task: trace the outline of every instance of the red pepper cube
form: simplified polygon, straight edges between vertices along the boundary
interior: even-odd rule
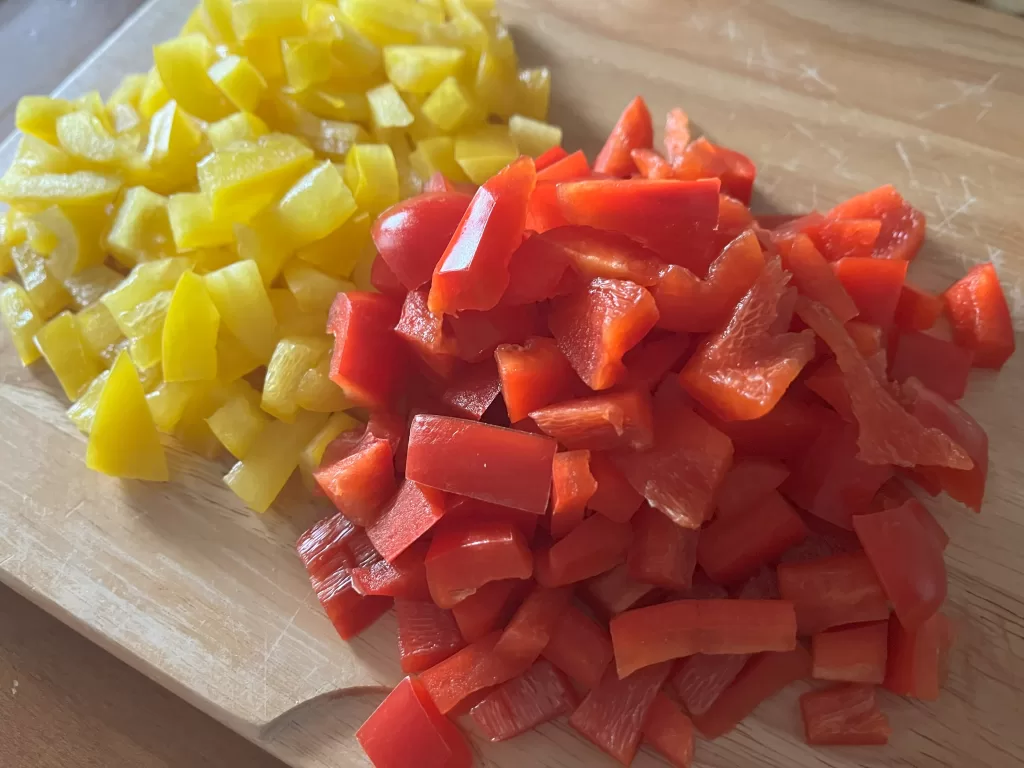
[[[569,266],[568,254],[559,246],[544,239],[538,235],[532,234],[526,238],[514,252],[509,263],[509,283],[501,299],[499,306],[520,306],[545,301],[564,292],[567,273]],[[538,195],[535,189],[534,196]]]
[[[434,270],[429,297],[429,305],[432,311],[443,314],[455,314],[465,310],[489,310],[497,305],[509,283],[508,266],[513,253],[521,243],[525,227],[527,206],[536,181],[535,167],[532,158],[522,156],[491,178],[477,190]]]
[[[473,762],[472,754],[465,739],[454,725],[438,711],[421,685],[413,678],[407,677],[395,688],[356,733],[356,738],[375,768],[408,768],[411,764],[423,768],[470,768]]]
[[[845,258],[835,262],[832,266],[839,280],[856,305],[861,320],[887,328],[892,325],[900,295],[906,278],[908,261],[867,258]]]
[[[927,330],[933,327],[941,314],[944,306],[943,297],[925,290],[905,281],[901,290],[894,317],[895,325],[899,328],[910,331],[920,331]]]
[[[450,378],[457,362],[457,347],[454,339],[444,329],[442,315],[431,312],[427,304],[427,292],[421,289],[409,292],[405,297],[400,317],[395,327],[395,332],[433,373],[444,379]]]
[[[629,521],[644,502],[643,497],[635,490],[626,477],[607,454],[596,452],[591,454],[590,469],[592,475],[597,483],[597,490],[588,503],[588,508],[616,522],[625,523]]]
[[[623,564],[587,580],[580,585],[578,593],[580,598],[592,611],[596,617],[606,621],[616,615],[659,595],[653,585],[642,583],[632,578],[627,567]]]
[[[881,684],[885,679],[888,648],[889,622],[882,621],[851,627],[834,629],[813,635],[811,639],[812,651],[812,675],[815,679],[873,684]]]
[[[379,255],[373,259],[370,271],[370,284],[381,294],[400,301],[404,299],[406,288],[402,284],[386,262]]]
[[[756,173],[756,169],[752,161],[743,154],[730,149],[712,144],[706,137],[700,137],[688,145],[679,159],[674,164],[676,178],[687,180],[714,178],[720,179],[722,193],[728,195],[745,204],[749,205]]]
[[[499,635],[495,632],[469,645],[421,674],[420,680],[441,713],[446,715],[468,697],[485,689],[502,683],[515,677],[518,673],[493,652]]]
[[[478,590],[455,605],[451,610],[461,633],[467,642],[476,642],[495,630],[505,626],[519,606],[529,586],[529,582],[517,579],[506,579],[490,582],[482,586]]]
[[[692,722],[676,703],[662,693],[658,693],[652,705],[643,728],[643,738],[649,743],[675,768],[691,768],[694,748],[694,732]]]
[[[537,586],[529,594],[515,613],[494,647],[494,653],[519,674],[525,672],[541,655],[571,599],[572,594],[569,588],[549,589]]]
[[[330,367],[330,377],[355,403],[371,408],[388,408],[405,389],[408,364],[407,352],[401,340],[393,330],[401,315],[401,306],[399,302],[382,294],[352,291],[338,294],[330,310],[327,329],[335,338]]]
[[[881,223],[872,255],[876,259],[913,261],[925,237],[926,224],[924,215],[909,205],[890,184],[861,194],[834,207],[826,216],[831,220],[853,220],[874,219]]]
[[[697,558],[699,531],[678,526],[662,512],[645,504],[632,519],[633,537],[627,557],[628,574],[638,582],[678,591],[685,591],[691,587]]]
[[[982,368],[1000,369],[1015,350],[1015,338],[1013,325],[1004,292],[993,264],[987,263],[972,267],[970,271],[944,293],[945,308],[951,324],[954,339],[960,345],[974,352],[974,366]]]
[[[881,221],[869,219],[834,219],[821,217],[818,221],[810,223],[804,230],[815,246],[828,261],[833,262],[849,257],[873,257],[881,230]]]
[[[589,471],[590,452],[585,450],[576,450],[556,454],[553,461],[550,533],[556,539],[561,539],[583,520],[587,503],[597,490],[597,482]]]
[[[669,179],[674,178],[674,171],[672,165],[654,149],[632,149],[630,155],[636,166],[640,177],[648,179]]]
[[[494,504],[449,493],[447,497],[447,505],[443,520],[434,528],[435,533],[454,527],[462,527],[468,524],[482,522],[511,524],[519,530],[528,541],[532,540],[541,517],[533,513]]]
[[[829,628],[846,624],[886,620],[889,615],[888,599],[870,562],[863,552],[833,555],[805,562],[780,563],[777,570],[780,591],[783,599],[792,602],[796,610],[799,634],[812,635]]]
[[[344,515],[338,513],[317,522],[301,535],[296,545],[298,555],[311,578],[324,578],[344,566],[350,567],[356,564],[356,555],[352,549],[352,545],[361,533]]]
[[[377,518],[367,529],[367,534],[374,546],[388,562],[393,562],[437,523],[445,513],[446,497],[442,492],[405,479],[395,495],[384,507]]]
[[[783,267],[793,275],[792,283],[802,295],[829,308],[841,322],[847,322],[859,314],[858,306],[851,297],[829,263],[816,247],[809,237],[803,234],[799,234],[791,238],[776,238],[775,243],[781,255]]]
[[[531,576],[533,568],[532,556],[527,541],[512,524],[479,522],[436,533],[425,559],[427,581],[432,598],[441,608],[450,608],[489,582],[504,579],[525,579]]]
[[[716,495],[715,501],[717,513],[716,519],[729,518],[749,511],[781,485],[790,474],[789,470],[781,461],[759,458],[739,458],[726,475]]]
[[[691,716],[696,717],[708,711],[722,693],[728,688],[743,669],[750,658],[750,654],[723,654],[717,655],[695,654],[679,661],[672,678],[672,685],[679,699]]]
[[[902,383],[913,376],[934,392],[951,401],[961,399],[966,391],[968,377],[973,363],[973,352],[944,339],[926,333],[916,332],[900,333],[895,342],[895,349],[891,351],[890,379]]]
[[[464,647],[465,643],[451,612],[440,608],[429,600],[419,601],[398,599],[394,604],[398,628],[398,643],[401,668],[407,674],[422,672],[445,660]]]
[[[470,196],[457,192],[437,192],[421,194],[390,207],[379,216],[372,227],[371,234],[378,253],[406,290],[413,291],[428,283],[438,262],[444,254],[470,203]]]
[[[602,573],[623,562],[630,543],[632,531],[628,524],[614,522],[600,515],[592,515],[577,526],[561,540],[546,549],[539,550],[536,554],[536,570],[535,577],[540,584],[550,587],[562,586],[582,581]]]
[[[424,560],[428,545],[427,542],[419,542],[391,562],[381,559],[367,566],[355,567],[351,569],[353,588],[360,594],[366,596],[376,595],[408,600],[429,600],[430,596],[426,578]]]
[[[478,362],[492,358],[497,346],[504,344],[522,344],[530,337],[545,333],[546,319],[543,306],[537,303],[519,306],[500,306],[484,312],[468,310],[447,319],[456,341],[457,354],[459,358],[468,362]]]
[[[553,300],[548,320],[550,328],[561,350],[581,379],[593,390],[608,389],[623,379],[627,372],[622,360],[624,354],[639,343],[654,326],[658,318],[658,311],[653,298],[646,289],[631,282],[599,278],[593,280],[585,287],[569,295]]]
[[[366,527],[373,523],[379,510],[396,491],[394,458],[389,441],[372,438],[360,444],[354,452],[333,464],[322,464],[313,474],[318,485],[339,510],[355,523]]]
[[[884,687],[897,694],[925,701],[936,701],[947,676],[948,657],[954,642],[953,628],[948,618],[939,612],[915,630],[906,630],[895,615],[890,618],[887,668]]]
[[[494,361],[485,361],[467,367],[454,377],[441,395],[439,400],[453,413],[462,418],[480,421],[484,414],[499,395],[500,383]]]
[[[591,176],[591,170],[583,150],[578,150],[561,158],[556,162],[542,169],[538,161],[537,176],[538,182],[555,182],[587,177]]]
[[[393,599],[389,597],[360,595],[353,587],[349,569],[343,566],[322,578],[310,576],[315,593],[331,623],[342,639],[349,640],[356,636],[371,625],[392,607]]]
[[[577,694],[564,674],[547,661],[539,661],[523,674],[501,685],[470,710],[470,716],[487,738],[493,742],[502,741],[521,734],[541,724],[563,715],[568,715],[576,708],[578,701]]]
[[[629,177],[636,169],[631,156],[631,150],[649,148],[653,145],[653,130],[652,119],[648,108],[642,97],[636,96],[626,107],[617,121],[604,145],[595,160],[594,172],[610,176]]]
[[[879,710],[873,685],[850,684],[805,693],[799,698],[807,744],[823,746],[846,745],[886,745],[892,732],[887,717]]]
[[[551,486],[552,462],[557,446],[553,440],[524,432],[451,417],[419,415],[413,419],[410,433],[406,472],[408,479],[448,492],[541,515],[546,511]]]
[[[623,361],[627,369],[627,376],[622,385],[628,388],[641,388],[652,392],[669,373],[677,368],[691,346],[691,338],[686,334],[674,334],[658,338],[647,338],[624,356]]]
[[[646,288],[657,284],[665,263],[658,255],[624,234],[585,226],[562,226],[547,231],[535,237],[561,249],[575,273],[588,282],[596,278],[627,280]]]
[[[536,168],[538,173],[570,155],[565,149],[560,146],[555,146],[544,152],[535,159]]]
[[[569,397],[581,385],[577,376],[553,339],[541,337],[527,339],[525,345],[501,344],[495,351],[501,390],[511,423],[516,423],[527,417],[530,412]]]
[[[646,390],[640,389],[603,394],[555,404],[530,412],[529,416],[544,433],[555,439],[567,449],[609,450],[622,448],[637,451],[644,451],[653,445],[654,431],[651,397]]]
[[[707,272],[711,263],[724,250],[726,246],[748,229],[755,229],[755,220],[748,207],[743,203],[725,194],[719,194],[719,221],[709,250],[703,262],[685,265],[692,270],[699,276],[703,274],[700,270],[701,263],[708,264]]]
[[[829,409],[822,405],[801,399],[795,392],[790,391],[765,416],[749,421],[725,421],[705,411],[700,412],[710,424],[730,438],[734,445],[737,453],[764,458],[786,460],[802,456],[818,435],[824,420],[831,417]]]
[[[548,643],[541,655],[564,672],[586,691],[597,686],[613,657],[612,644],[607,631],[575,606],[568,605],[554,628]]]

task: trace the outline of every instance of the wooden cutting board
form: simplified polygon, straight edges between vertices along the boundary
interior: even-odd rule
[[[856,192],[891,181],[929,217],[929,241],[911,271],[915,282],[939,290],[974,263],[992,259],[1000,269],[1020,328],[1024,310],[1024,225],[1024,22],[944,0],[834,0],[719,1],[623,0],[508,0],[501,5],[525,61],[550,65],[554,75],[552,119],[565,127],[567,146],[596,150],[624,103],[640,92],[656,114],[681,104],[712,139],[746,152],[759,163],[756,211],[796,211],[826,207]],[[338,639],[317,604],[291,546],[301,529],[326,510],[292,487],[265,516],[246,511],[220,481],[228,466],[172,452],[172,484],[122,483],[85,471],[83,438],[64,417],[65,400],[43,364],[24,370],[4,334],[0,350],[0,579],[197,706],[298,768],[367,764],[351,735],[399,676],[392,616],[349,645]],[[1024,529],[1019,458],[1024,452],[1024,419],[1020,402],[1024,363],[1018,355],[999,376],[978,373],[965,403],[991,435],[992,465],[985,511],[978,517],[944,501],[931,505],[951,535],[949,610],[961,633],[949,684],[939,703],[926,704],[882,696],[896,733],[889,748],[813,750],[801,744],[796,687],[766,704],[729,738],[698,745],[697,765],[723,768],[893,766],[1013,766],[1024,764]],[[71,96],[96,87],[106,95],[123,74],[150,66],[150,45],[177,32],[191,4],[180,0],[152,0],[80,68],[58,91]],[[613,765],[560,722],[501,746],[474,742],[480,765],[504,768]],[[14,149],[11,141],[0,147],[0,167],[5,167]],[[643,752],[635,765],[659,765],[659,759]]]

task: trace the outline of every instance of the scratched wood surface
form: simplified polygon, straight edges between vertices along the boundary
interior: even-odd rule
[[[760,170],[755,208],[786,211],[828,206],[853,193],[891,180],[929,217],[929,240],[911,275],[926,287],[941,288],[972,263],[993,259],[1006,280],[1018,322],[1024,310],[1021,207],[1024,172],[1024,22],[944,0],[717,2],[674,3],[669,0],[507,0],[501,5],[526,61],[549,63],[555,78],[552,117],[566,128],[566,144],[594,151],[624,102],[641,91],[656,113],[682,104],[711,137],[756,157]],[[0,579],[127,661],[295,767],[365,765],[351,734],[399,676],[391,616],[348,646],[337,639],[318,607],[290,546],[300,530],[323,510],[292,487],[269,514],[246,512],[219,481],[226,468],[174,452],[172,484],[120,483],[88,473],[81,464],[85,441],[64,418],[56,381],[40,367],[24,371],[4,337],[0,359]],[[941,701],[930,705],[884,697],[896,732],[891,747],[879,750],[812,750],[800,744],[795,687],[764,706],[730,738],[698,745],[698,764],[715,768],[849,766],[1016,766],[1024,761],[1024,520],[1018,457],[1024,447],[1024,417],[1015,401],[1024,367],[1018,357],[998,377],[977,375],[965,403],[993,437],[990,487],[984,515],[974,517],[946,502],[932,505],[951,535],[949,611],[961,628],[950,683]],[[122,74],[150,66],[150,44],[174,33],[188,10],[179,0],[153,0],[61,87],[70,95],[95,87],[107,92]],[[482,765],[496,767],[611,765],[561,723],[503,745],[474,744]],[[661,764],[645,752],[636,765]]]

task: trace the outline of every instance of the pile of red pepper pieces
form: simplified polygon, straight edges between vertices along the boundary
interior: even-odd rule
[[[950,622],[940,611],[946,595],[945,532],[906,484],[929,496],[944,491],[977,513],[983,501],[989,451],[984,430],[958,406],[971,367],[1000,368],[1015,348],[1010,314],[992,264],[977,266],[940,296],[909,283],[905,275],[925,236],[925,218],[888,185],[856,197],[822,214],[756,217],[748,209],[756,168],[747,157],[691,135],[683,111],[668,114],[664,156],[654,150],[651,116],[639,97],[627,107],[595,163],[560,149],[517,160],[476,190],[462,190],[435,176],[424,193],[385,212],[374,225],[376,293],[339,294],[330,316],[333,380],[372,414],[364,431],[344,435],[329,446],[315,479],[339,511],[304,533],[297,548],[327,614],[343,639],[351,638],[395,605],[403,680],[356,735],[377,768],[470,766],[471,750],[449,717],[466,713],[486,738],[504,740],[557,717],[625,765],[645,741],[675,766],[691,765],[694,729],[711,739],[729,731],[766,698],[798,679],[829,681],[799,700],[808,744],[884,744],[891,732],[874,687],[925,700],[937,698],[953,636]]]

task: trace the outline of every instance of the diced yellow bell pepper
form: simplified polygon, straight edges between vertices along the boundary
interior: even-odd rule
[[[213,124],[207,128],[207,135],[214,150],[225,149],[235,142],[242,141],[254,142],[260,137],[269,133],[269,129],[265,122],[255,115],[247,112],[239,112]]]
[[[348,278],[351,274],[356,262],[371,245],[370,230],[372,223],[370,216],[364,212],[358,212],[339,227],[322,239],[301,248],[296,252],[295,256],[336,278]]]
[[[74,172],[76,161],[60,148],[30,135],[23,135],[20,140],[13,161],[4,178],[11,178],[36,175],[46,173],[60,174]]]
[[[440,172],[448,179],[454,183],[468,182],[469,178],[455,159],[455,140],[447,135],[422,139],[417,142],[416,149],[410,154],[410,162],[419,175],[425,179],[429,179],[435,172]]]
[[[189,252],[188,256],[193,260],[193,269],[197,274],[204,275],[209,272],[217,270],[238,260],[238,255],[232,244],[223,246],[202,248]]]
[[[271,210],[259,215],[247,224],[235,224],[234,231],[238,260],[251,260],[255,262],[265,286],[269,286],[277,278],[283,265],[291,256],[293,249],[285,237],[282,229]]]
[[[108,106],[108,113],[114,129],[114,133],[119,136],[131,133],[133,137],[137,134],[137,129],[141,130],[143,123],[142,117],[135,107],[129,104],[123,103],[119,103]]]
[[[299,468],[303,482],[307,489],[313,489],[316,485],[312,473],[318,468],[328,444],[344,432],[350,431],[361,427],[362,423],[347,413],[340,412],[332,414],[324,425],[303,449],[299,459]]]
[[[477,68],[475,82],[475,94],[488,112],[506,118],[516,110],[518,75],[518,62],[511,37],[505,29],[501,28],[496,35],[492,36],[481,56]]]
[[[282,58],[287,82],[294,89],[301,91],[327,81],[331,78],[333,66],[330,40],[326,38],[308,37],[285,37],[282,41]]]
[[[270,419],[259,409],[258,394],[255,401],[243,394],[237,394],[231,398],[205,420],[213,433],[228,451],[237,459],[243,460]]]
[[[276,83],[284,78],[284,71],[279,38],[273,37],[255,37],[239,42],[239,53],[250,61],[269,83]]]
[[[233,27],[232,10],[232,0],[201,0],[200,5],[210,31],[215,34],[216,38],[215,42],[222,44],[230,44],[236,42],[237,38]]]
[[[188,407],[189,403],[195,399],[204,397],[214,383],[206,381],[172,382],[164,381],[146,395],[146,400],[155,424],[158,430],[166,434],[172,434]]]
[[[110,374],[109,370],[104,370],[90,382],[84,393],[66,410],[66,414],[71,422],[83,433],[88,435],[91,430],[93,422],[102,391]]]
[[[319,336],[293,337],[283,339],[278,343],[267,369],[260,407],[266,412],[284,421],[291,422],[295,419],[298,408],[295,398],[302,375],[318,363],[329,351],[332,339],[325,335]]]
[[[460,134],[455,138],[454,153],[456,161],[473,183],[482,184],[519,156],[519,151],[515,141],[510,137],[507,127],[495,125],[485,127],[472,133]]]
[[[208,76],[228,99],[242,112],[255,112],[267,89],[267,84],[262,74],[248,59],[234,55],[230,55],[212,64],[208,71]]]
[[[351,277],[352,282],[356,285],[357,290],[372,292],[377,292],[376,288],[371,281],[371,274],[373,262],[376,254],[371,252],[363,255],[357,262],[353,270]]]
[[[543,121],[547,119],[550,97],[551,79],[550,70],[546,67],[523,69],[517,74],[518,86],[516,104],[516,111],[524,116]]]
[[[384,66],[388,78],[395,87],[404,92],[427,94],[436,89],[446,78],[456,76],[465,58],[465,51],[458,48],[435,46],[389,46],[383,49]]]
[[[155,113],[150,123],[147,144],[143,157],[152,170],[146,184],[165,194],[193,186],[196,178],[196,163],[203,153],[204,145],[202,132],[194,120],[183,112],[175,102],[169,102]]]
[[[45,259],[26,242],[11,249],[11,256],[23,286],[35,311],[41,319],[47,320],[70,305],[71,297],[60,281],[47,271]]]
[[[123,277],[120,273],[103,264],[88,267],[62,281],[64,286],[71,298],[71,306],[76,310],[82,310],[98,301],[102,296],[115,288],[121,281]]]
[[[205,275],[206,286],[221,317],[222,322],[245,347],[262,362],[269,362],[273,353],[276,337],[276,318],[257,265],[253,260],[244,260]]]
[[[154,66],[147,74],[145,83],[139,98],[139,109],[144,118],[151,118],[170,101],[170,95],[164,85],[157,70]]]
[[[509,134],[521,153],[537,157],[549,149],[562,144],[562,131],[559,127],[531,118],[515,114],[509,118],[508,129]]]
[[[0,243],[0,276],[9,275],[14,269],[13,259],[11,257],[11,247],[1,242]]]
[[[358,122],[369,123],[371,119],[371,114],[368,100],[365,93],[353,91],[335,91],[326,86],[294,93],[294,97],[299,104],[316,116],[331,120],[346,122]]]
[[[179,36],[183,36],[193,34],[200,34],[207,38],[206,22],[200,6],[195,6],[192,10],[179,32]]]
[[[251,353],[222,325],[217,341],[217,359],[218,379],[224,383],[229,384],[252,372],[261,365],[260,361]]]
[[[254,143],[239,143],[209,155],[197,166],[200,187],[210,200],[214,217],[229,218],[236,221],[246,221],[263,208],[298,178],[311,168],[314,162],[313,152],[293,136],[278,134],[267,134]]]
[[[50,247],[44,249],[47,254],[47,269],[57,280],[64,280],[81,271],[102,264],[106,257],[102,244],[102,234],[108,226],[108,215],[105,208],[62,209],[54,206],[33,215],[31,219],[35,236],[43,235],[50,240]],[[35,239],[30,244],[39,251]]]
[[[107,102],[108,108],[116,105],[125,104],[139,110],[142,96],[147,82],[147,75],[137,74],[131,74],[124,77],[120,83],[113,91]]]
[[[179,253],[201,248],[231,244],[234,240],[232,223],[224,218],[214,218],[208,198],[201,193],[183,193],[171,195],[167,202],[167,213],[174,243]]]
[[[307,30],[303,10],[303,0],[236,0],[232,4],[232,25],[235,33],[241,41],[256,37],[279,37],[304,35]]]
[[[166,382],[201,381],[214,379],[217,375],[217,342],[220,316],[206,289],[204,279],[187,270],[180,278],[171,299],[162,331],[162,353],[163,377]]]
[[[160,363],[162,352],[162,332],[173,291],[161,291],[151,298],[141,303],[131,310],[114,317],[122,332],[129,340],[129,349],[133,361],[139,369],[145,370]]]
[[[111,366],[121,350],[127,347],[127,342],[111,313],[104,304],[97,302],[86,307],[76,315],[78,330],[84,345],[93,357],[101,361],[105,367]]]
[[[347,155],[345,163],[345,183],[352,192],[359,208],[367,212],[374,218],[399,200],[399,182],[397,168],[392,148],[385,144],[355,144]]]
[[[245,459],[237,463],[224,478],[226,483],[250,508],[262,513],[269,508],[297,467],[301,451],[323,426],[327,419],[326,415],[300,411],[293,424],[274,420],[265,426],[248,452]]]
[[[278,339],[300,336],[313,336],[325,333],[327,317],[327,312],[307,312],[301,309],[294,295],[288,289],[272,289],[268,292],[278,326]]]
[[[126,190],[116,213],[106,240],[107,247],[119,262],[128,268],[140,263],[174,255],[175,246],[168,216],[167,198],[139,185]]]
[[[59,118],[74,111],[76,107],[72,102],[62,99],[40,96],[25,96],[20,99],[17,105],[15,117],[15,124],[16,128],[26,134],[34,136],[50,144],[57,144],[56,122]]]
[[[342,0],[341,7],[345,20],[361,34],[377,45],[416,44],[424,27],[431,25],[441,25],[444,21],[444,10],[408,0],[391,0],[385,3],[378,0]]]
[[[83,394],[91,381],[103,370],[97,361],[87,350],[79,333],[75,316],[67,311],[59,313],[36,333],[34,340],[36,346],[56,376],[68,398],[73,401]]]
[[[304,312],[326,313],[330,307],[338,293],[352,290],[356,287],[350,282],[335,278],[298,259],[294,259],[283,268],[283,276],[289,290],[296,298],[299,308]]]
[[[56,120],[56,133],[59,144],[69,155],[78,158],[86,163],[104,167],[115,167],[125,156],[124,147],[105,128],[97,117],[84,111],[75,111],[62,116]]]
[[[450,19],[449,25],[455,33],[451,36],[471,53],[471,63],[476,63],[483,51],[487,47],[491,31],[463,0],[445,0],[445,9]]]
[[[222,119],[236,110],[210,77],[208,70],[216,56],[213,46],[202,34],[188,34],[156,45],[153,50],[155,65],[166,90],[184,111],[208,122]]]
[[[322,119],[318,119],[315,124],[309,124],[299,133],[319,155],[324,156],[333,161],[340,162],[346,158],[350,149],[358,142],[364,142],[368,139],[368,135],[363,127],[359,124]]]
[[[169,477],[165,454],[148,406],[138,373],[127,354],[122,353],[113,366],[101,392],[91,427],[86,454],[86,464],[90,468],[112,476],[147,480],[166,481]]]
[[[327,413],[332,413],[353,407],[353,403],[348,399],[341,388],[329,378],[330,368],[330,357],[326,356],[313,368],[305,372],[302,377],[295,395],[296,404],[301,408],[308,411]]]
[[[26,291],[16,283],[4,281],[0,283],[0,316],[11,337],[22,364],[28,366],[39,358],[39,351],[32,340],[44,323],[37,314]]]
[[[276,205],[275,212],[286,239],[295,247],[301,247],[325,237],[342,225],[356,211],[356,202],[337,168],[329,161],[324,161],[296,182]]]
[[[120,188],[122,182],[116,177],[89,171],[79,171],[70,173],[44,173],[28,176],[6,174],[0,181],[0,201],[17,206],[44,206],[56,204],[63,206],[94,206],[112,201]]]
[[[424,102],[421,108],[423,115],[439,128],[445,131],[454,131],[473,113],[473,104],[471,98],[454,77],[448,77],[439,84]]]
[[[187,257],[179,256],[140,264],[134,268],[118,287],[102,297],[101,301],[115,319],[163,291],[172,291],[183,273],[190,267],[190,261]]]
[[[375,128],[379,129],[388,128],[401,128],[411,125],[414,121],[414,117],[393,84],[388,83],[377,87],[367,92],[367,97],[371,113],[372,122]]]

